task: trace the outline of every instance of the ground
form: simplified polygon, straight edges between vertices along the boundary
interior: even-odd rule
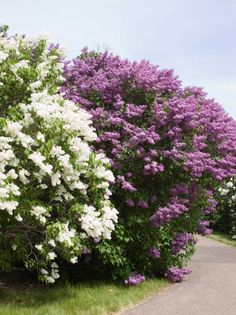
[[[224,243],[208,238],[199,237],[196,253],[190,263],[191,273],[183,283],[169,285],[164,279],[148,280],[134,288],[126,288],[123,284],[103,282],[81,283],[73,285],[69,284],[59,284],[50,288],[38,284],[30,277],[20,272],[10,273],[0,273],[0,315],[103,315],[110,314],[133,315],[200,315],[236,315],[236,248],[225,244],[235,245],[236,241],[232,241],[223,235],[216,233],[211,237]],[[152,297],[142,302],[144,298],[151,295]],[[134,304],[140,302],[136,307],[130,308]]]
[[[208,238],[199,237],[199,242],[197,246],[197,250],[190,264],[190,268],[192,269],[192,273],[183,283],[171,285],[169,288],[154,296],[144,303],[142,303],[136,307],[125,311],[121,315],[158,315],[209,315],[236,315],[236,249],[232,247]]]

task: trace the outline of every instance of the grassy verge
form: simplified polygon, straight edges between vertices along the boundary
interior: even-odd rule
[[[134,304],[154,293],[164,288],[169,284],[164,279],[146,280],[137,287],[127,288],[121,284],[107,283],[103,283],[99,282],[87,284],[83,283],[75,285],[57,285],[53,287],[39,287],[29,288],[22,290],[18,288],[0,288],[0,315],[11,315],[95,315],[115,314],[114,313]]]
[[[210,237],[208,238],[210,238],[217,241],[224,243],[231,246],[235,246],[236,248],[236,240],[233,240],[229,235],[218,232],[213,232],[213,234],[208,236]]]

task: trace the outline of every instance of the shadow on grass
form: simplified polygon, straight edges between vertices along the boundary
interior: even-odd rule
[[[73,284],[61,282],[49,287],[45,285],[46,286],[26,287],[22,287],[21,289],[19,285],[17,288],[7,287],[0,287],[0,306],[9,304],[14,305],[33,308],[46,304],[56,303],[75,298],[79,292],[84,290],[94,292],[101,287],[114,287],[119,290],[125,287],[119,283],[97,281],[95,282],[85,282],[77,284]]]
[[[60,280],[53,286],[41,284],[37,282],[35,275],[29,274],[26,272],[10,272],[8,273],[0,272],[0,307],[9,305],[14,306],[28,308],[36,308],[48,304],[57,303],[61,304],[65,300],[69,301],[77,298],[78,294],[92,300],[91,294],[98,292],[99,289],[111,291],[111,290],[118,291],[125,289],[123,283],[115,283],[111,281],[101,281],[103,280],[87,281],[84,280],[78,283],[71,283]]]
[[[168,282],[163,279],[150,279],[142,283],[138,286],[129,288],[125,287],[123,283],[119,283],[107,280],[82,281],[75,283],[61,281],[52,286],[41,285],[36,282],[36,278],[32,276],[28,278],[22,273],[20,276],[21,282],[17,281],[17,276],[12,273],[7,274],[9,281],[3,279],[0,272],[0,314],[9,315],[65,315],[74,314],[87,315],[98,315],[111,314],[139,302],[151,294],[156,293],[168,286]]]

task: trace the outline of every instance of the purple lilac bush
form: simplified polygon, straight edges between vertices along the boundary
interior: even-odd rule
[[[176,235],[187,235],[198,233],[207,234],[206,217],[215,209],[214,190],[220,182],[236,174],[236,122],[224,112],[223,108],[212,99],[208,99],[203,89],[194,87],[182,87],[181,82],[174,74],[172,70],[162,70],[146,61],[131,62],[108,53],[90,52],[84,48],[80,56],[70,62],[65,62],[64,75],[66,80],[62,90],[65,97],[79,104],[91,114],[98,136],[95,146],[98,151],[106,153],[110,160],[116,180],[112,188],[113,192],[112,200],[119,212],[119,222],[111,242],[100,242],[96,248],[104,264],[108,266],[113,276],[126,276],[135,270],[144,274],[163,273],[173,266],[181,268],[193,251],[194,242],[187,242],[181,249],[181,253],[177,253],[177,245],[172,246],[176,239]],[[160,252],[160,258],[155,260],[150,253],[151,247],[156,247]]]

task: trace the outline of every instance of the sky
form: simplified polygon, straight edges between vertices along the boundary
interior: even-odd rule
[[[154,64],[159,65],[161,69],[172,68],[182,81],[184,86],[193,85],[203,87],[208,93],[209,98],[213,98],[224,107],[232,117],[236,118],[236,0],[65,0],[0,0],[1,7],[0,12],[0,24],[8,24],[10,28],[10,34],[23,33],[30,36],[40,33],[48,33],[51,37],[53,42],[57,42],[66,47],[69,58],[76,57],[85,45],[90,49],[109,50],[113,53],[132,60],[149,60]]]

